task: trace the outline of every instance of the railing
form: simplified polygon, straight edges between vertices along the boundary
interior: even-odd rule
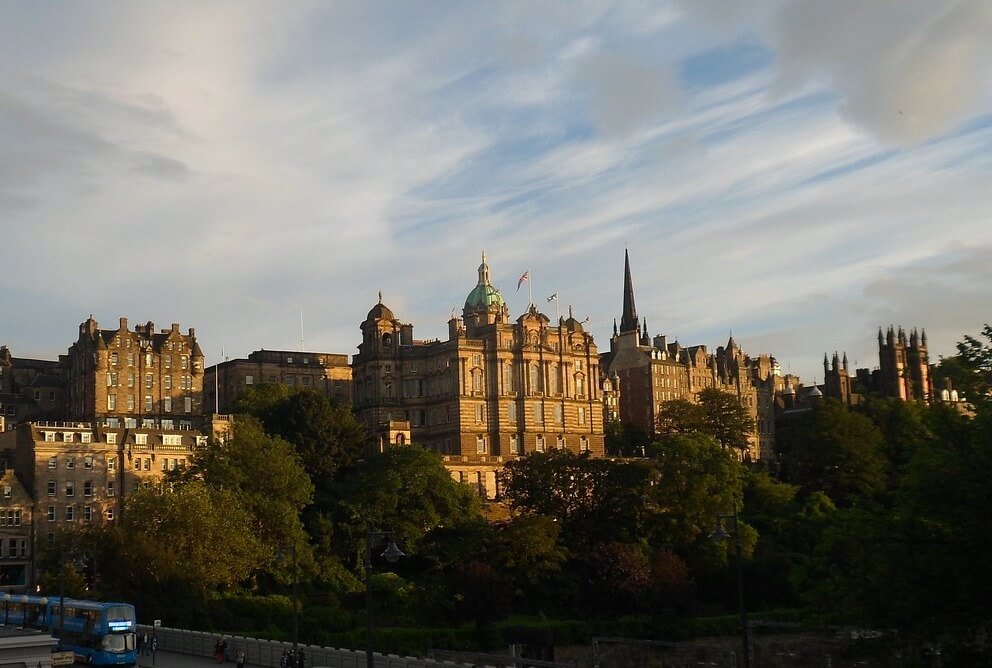
[[[283,652],[292,650],[292,643],[177,629],[139,625],[138,634],[147,633],[150,638],[154,636],[158,641],[158,650],[203,657],[213,657],[217,641],[222,637],[227,641],[227,656],[231,661],[238,650],[245,651],[247,664],[264,668],[278,668]],[[301,644],[298,645],[306,654],[306,665],[330,668],[364,668],[366,664],[366,654],[364,650],[339,649]],[[374,653],[375,668],[471,668],[471,665],[427,658],[407,657]]]

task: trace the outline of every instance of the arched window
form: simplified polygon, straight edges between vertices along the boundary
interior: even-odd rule
[[[387,332],[382,335],[382,343],[383,347],[391,347],[392,343],[392,334]]]

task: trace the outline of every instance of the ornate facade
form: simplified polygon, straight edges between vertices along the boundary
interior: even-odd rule
[[[650,435],[654,435],[657,421],[666,401],[677,400],[695,402],[702,389],[714,388],[737,396],[755,421],[751,448],[746,457],[752,459],[773,457],[774,423],[774,358],[764,356],[754,359],[746,355],[731,335],[726,346],[718,347],[715,353],[710,353],[704,345],[685,347],[665,336],[649,337],[646,320],[639,320],[636,311],[629,256],[625,251],[623,311],[619,328],[615,324],[609,351],[602,355],[601,367],[604,373],[604,380],[619,386],[619,420],[640,426]]]
[[[192,328],[185,334],[180,333],[178,323],[157,333],[152,322],[129,329],[126,317],[121,319],[117,330],[102,330],[92,317],[80,324],[78,340],[70,348],[66,359],[69,379],[67,417],[73,420],[107,420],[110,424],[139,425],[161,425],[168,429],[177,424],[188,427],[203,420],[203,355]]]
[[[508,459],[557,447],[604,455],[603,409],[599,387],[599,355],[593,338],[571,314],[554,324],[532,304],[515,322],[510,322],[507,304],[492,283],[484,253],[477,284],[468,295],[461,317],[453,316],[448,323],[448,340],[414,340],[413,325],[402,323],[380,299],[361,324],[362,338],[358,354],[353,357],[354,405],[358,417],[379,440],[379,447],[388,447],[387,427],[396,438],[406,438],[395,427],[396,421],[409,421],[411,440],[444,454],[448,465],[458,479],[483,485],[489,497],[495,493],[493,470]]]

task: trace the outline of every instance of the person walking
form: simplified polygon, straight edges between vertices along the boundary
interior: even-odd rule
[[[288,650],[284,649],[280,658],[279,663],[279,668],[288,668]]]
[[[236,662],[237,668],[244,668],[246,659],[245,653],[239,648],[236,655]]]
[[[299,648],[297,664],[297,668],[305,668],[305,654],[303,648]]]

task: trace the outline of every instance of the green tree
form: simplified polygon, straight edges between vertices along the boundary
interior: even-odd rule
[[[941,392],[940,380],[949,379],[961,398],[979,410],[986,411],[992,409],[992,325],[986,323],[978,338],[966,334],[963,341],[957,343],[958,355],[942,359],[933,374],[935,381],[935,392]]]
[[[886,489],[887,481],[884,437],[872,421],[863,415],[855,413],[839,402],[825,399],[819,402],[806,414],[799,419],[791,452],[781,452],[782,476],[788,482],[799,485],[804,495],[818,490],[823,491],[837,504],[847,506],[861,499],[871,499]]]
[[[593,458],[587,453],[577,454],[567,450],[555,450],[545,453],[534,453],[508,463],[500,475],[504,496],[515,513],[543,515],[560,521],[566,543],[578,551],[586,550],[590,545],[605,542],[635,542],[642,533],[646,517],[654,511],[650,491],[655,474],[650,460],[616,461]]]
[[[280,548],[294,543],[300,546],[306,543],[299,514],[312,501],[313,485],[300,464],[299,457],[291,444],[280,438],[268,436],[255,418],[240,414],[235,420],[232,436],[228,439],[211,441],[207,448],[197,455],[186,476],[188,480],[202,479],[210,487],[236,494],[240,500],[240,505],[252,515],[252,534],[275,555]]]
[[[671,437],[653,445],[653,451],[658,477],[653,487],[654,505],[658,508],[655,529],[662,544],[682,554],[723,554],[721,560],[726,561],[726,547],[718,549],[706,538],[714,528],[718,515],[730,513],[741,508],[745,469],[733,453],[722,446],[711,436],[696,433]],[[754,531],[747,527],[746,537],[749,549],[755,538]]]
[[[121,555],[117,563],[134,577],[154,583],[164,592],[172,581],[182,582],[205,597],[209,590],[236,587],[269,561],[270,556],[259,541],[255,531],[255,519],[235,491],[213,488],[202,481],[193,481],[170,489],[142,488],[129,495],[119,525]]]
[[[697,404],[684,400],[675,400],[664,402],[658,417],[656,426],[660,438],[665,438],[696,433],[706,434],[714,438],[724,447],[741,454],[749,449],[754,423],[747,409],[735,395],[713,388],[706,388],[699,393]]]

